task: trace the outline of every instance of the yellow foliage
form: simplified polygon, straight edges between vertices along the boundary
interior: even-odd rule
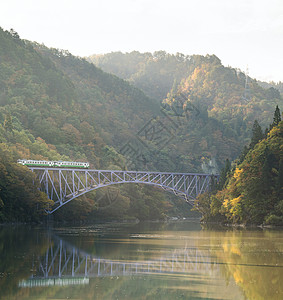
[[[234,173],[234,178],[237,179],[240,177],[243,171],[243,169],[236,168],[235,172]]]
[[[241,201],[242,197],[242,195],[238,196],[240,197],[235,198],[230,201],[231,205],[234,207]]]
[[[198,78],[198,75],[201,71],[201,69],[197,67],[197,69],[196,67],[192,75],[191,76],[191,80],[194,81]]]
[[[223,204],[224,207],[227,208],[228,208],[229,200],[228,199],[224,199]]]

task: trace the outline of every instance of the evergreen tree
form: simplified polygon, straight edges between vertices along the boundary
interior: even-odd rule
[[[267,138],[269,131],[268,127],[267,129],[266,127],[264,134],[264,138]]]
[[[264,137],[261,127],[258,122],[259,121],[255,120],[253,126],[252,131],[252,135],[251,142],[249,148],[249,149],[253,149],[256,144],[261,140],[264,138]]]
[[[223,169],[221,171],[218,185],[218,189],[221,190],[223,187],[224,189],[225,184],[227,180],[227,176],[229,173],[231,169],[231,164],[229,160],[230,159],[226,159],[225,165]]]
[[[280,110],[277,104],[274,114],[273,121],[274,122],[270,125],[270,129],[274,128],[273,127],[278,125],[281,120],[281,115]]]
[[[239,157],[239,163],[242,163],[244,160],[246,156],[249,151],[249,148],[245,145]]]
[[[271,155],[268,147],[266,147],[264,151],[264,160],[262,168],[261,181],[261,191],[263,195],[267,193],[269,190],[272,183],[271,178],[272,178],[271,174],[272,164],[272,153]]]

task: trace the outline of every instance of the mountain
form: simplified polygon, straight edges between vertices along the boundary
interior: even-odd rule
[[[276,90],[265,90],[253,82],[259,96],[247,103],[238,104],[244,91],[245,76],[230,68],[223,67],[216,56],[200,56],[168,55],[162,51],[151,54],[132,53],[132,64],[120,63],[128,80],[121,79],[115,75],[107,73],[85,59],[74,56],[66,50],[51,49],[39,44],[20,39],[19,35],[14,31],[4,31],[0,28],[0,146],[2,153],[8,154],[1,157],[3,181],[2,187],[11,186],[19,166],[15,163],[18,158],[89,161],[92,168],[146,170],[189,172],[206,172],[217,173],[227,158],[234,159],[240,152],[249,134],[248,126],[255,114],[267,122],[268,112],[275,103],[283,103]],[[107,217],[107,213],[113,218],[132,216],[143,219],[164,217],[175,205],[165,194],[149,187],[134,187],[124,185],[117,193],[116,204],[102,213],[99,205],[107,202],[110,195],[102,191],[86,194],[83,198],[73,201],[57,214],[62,218],[72,218],[92,216]],[[13,214],[18,221],[23,217],[20,192],[13,189],[2,189],[0,191],[0,215],[2,220],[9,220]],[[48,200],[41,195],[41,200],[29,203],[25,209],[30,212],[31,208],[40,206],[41,213],[48,204]],[[31,176],[26,185],[31,192],[33,188]],[[143,91],[134,86],[138,80],[144,88]],[[11,197],[16,199],[11,207],[7,203]],[[98,205],[96,199],[102,199]]]
[[[143,91],[150,97],[160,102],[160,101],[166,97],[170,89],[193,71],[193,65],[191,56],[186,56],[180,53],[173,55],[169,54],[164,51],[157,51],[153,53],[141,53],[137,51],[134,51],[129,53],[114,52],[102,55],[93,55],[86,58],[91,62],[105,71],[116,75],[130,82]]]
[[[108,74],[88,63],[84,60],[54,49],[48,49],[44,47],[35,47],[29,41],[24,41],[9,33],[1,31],[1,98],[0,97],[2,125],[8,113],[12,115],[13,123],[16,129],[26,129],[36,138],[43,139],[46,144],[53,145],[61,155],[74,159],[88,159],[95,167],[104,167],[101,152],[105,144],[116,145],[126,141],[131,129],[136,130],[144,124],[154,111],[158,110],[157,105],[137,89],[115,76]],[[32,150],[29,146],[25,151],[22,149],[24,157],[36,158],[39,153],[33,153],[32,157],[27,152]],[[52,159],[50,154],[47,158]],[[53,159],[58,159],[57,155]]]
[[[172,115],[176,115],[178,110],[186,121],[187,127],[182,129],[182,133],[176,136],[178,152],[184,147],[189,150],[189,156],[200,165],[204,160],[207,168],[214,160],[222,167],[227,157],[234,160],[245,144],[249,142],[253,122],[256,118],[262,127],[266,127],[271,123],[270,117],[276,106],[283,107],[283,99],[278,90],[272,86],[262,87],[262,83],[247,76],[239,70],[223,66],[220,59],[214,55],[203,56],[199,55],[169,54],[164,51],[159,51],[152,53],[141,53],[134,51],[130,53],[115,52],[103,55],[92,55],[87,59],[106,71],[122,77],[141,89],[148,95],[160,103]],[[199,149],[203,157],[195,156]],[[186,156],[185,162],[188,158],[185,151],[180,155]]]
[[[258,119],[262,126],[266,126],[270,123],[269,117],[273,112],[276,105],[283,108],[283,101],[280,93],[282,83],[274,84],[269,84],[258,81],[247,76],[238,69],[223,66],[220,59],[214,55],[208,55],[204,56],[198,55],[170,54],[163,51],[157,51],[153,53],[141,53],[134,51],[130,53],[115,52],[102,55],[93,55],[87,58],[90,61],[104,70],[127,80],[144,91],[146,94],[160,102],[162,101],[172,105],[173,103],[185,106],[191,104],[198,105],[206,109],[209,116],[222,122],[236,132],[236,134],[243,137],[242,142],[249,137],[250,133],[246,128],[250,128],[254,120]],[[177,99],[173,97],[181,94],[185,97]]]
[[[36,193],[37,189],[33,184],[34,178],[25,167],[19,166],[16,162],[18,158],[89,161],[92,168],[105,168],[123,169],[129,167],[129,163],[122,150],[131,139],[136,139],[136,134],[148,121],[161,115],[159,105],[141,91],[118,77],[104,72],[84,59],[75,57],[66,51],[51,49],[21,39],[15,31],[4,31],[0,29],[0,164],[1,171],[0,188],[0,221],[37,221],[50,203],[45,195]],[[130,216],[141,219],[162,218],[172,205],[168,201],[164,193],[149,187],[139,187],[137,191],[134,187],[123,186],[115,199],[115,205],[101,213],[100,206],[104,206],[108,199],[108,190],[91,193],[74,201],[59,212],[55,218],[83,219],[91,212],[99,214],[101,218],[122,218]],[[140,169],[144,167],[143,161],[134,158],[133,169]],[[141,199],[135,206],[129,199]],[[152,167],[155,162],[150,162],[148,168]]]

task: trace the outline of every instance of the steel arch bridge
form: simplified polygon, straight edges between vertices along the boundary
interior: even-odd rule
[[[200,194],[210,190],[211,186],[218,180],[219,175],[207,174],[183,173],[155,172],[137,171],[103,170],[54,168],[36,167],[28,167],[35,175],[40,184],[40,190],[46,193],[49,199],[54,200],[54,206],[47,212],[51,214],[64,205],[76,198],[86,193],[102,187],[125,183],[139,183],[157,186],[165,190],[172,192],[177,196],[181,197],[190,204],[193,205],[195,198]]]

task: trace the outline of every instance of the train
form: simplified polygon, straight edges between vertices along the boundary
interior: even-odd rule
[[[88,162],[84,162],[64,161],[53,161],[37,160],[19,159],[18,158],[17,163],[27,166],[32,167],[37,167],[64,168],[78,168],[87,169],[89,168],[89,164]]]

